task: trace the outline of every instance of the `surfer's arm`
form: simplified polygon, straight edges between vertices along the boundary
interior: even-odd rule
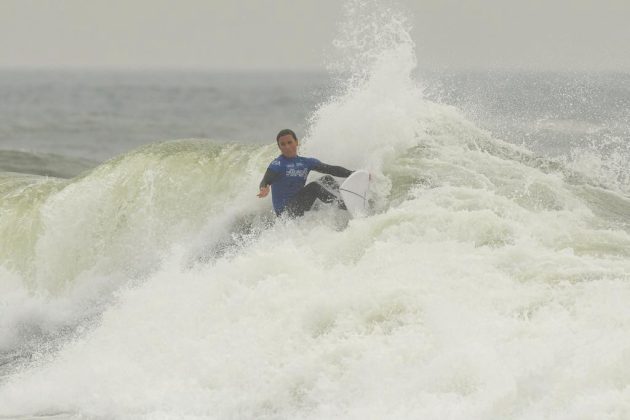
[[[259,187],[262,188],[266,187],[270,185],[274,182],[280,177],[280,173],[279,172],[275,172],[269,169],[267,169],[264,175]]]
[[[340,166],[336,166],[328,165],[323,163],[319,163],[311,169],[321,173],[327,174],[338,177],[346,178],[354,172]]]
[[[280,173],[272,171],[269,169],[267,169],[259,186],[259,192],[258,197],[262,198],[268,195],[269,191],[269,186],[280,177]]]

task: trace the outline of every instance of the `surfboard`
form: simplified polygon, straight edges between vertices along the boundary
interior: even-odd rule
[[[353,218],[367,216],[369,211],[369,204],[367,196],[370,180],[369,172],[365,170],[357,170],[350,175],[342,184],[339,189],[342,200],[343,200],[348,211]]]

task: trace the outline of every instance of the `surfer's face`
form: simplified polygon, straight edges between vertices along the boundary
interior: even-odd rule
[[[297,156],[297,150],[298,142],[289,133],[279,138],[277,142],[279,148],[280,148],[282,155],[289,158]]]

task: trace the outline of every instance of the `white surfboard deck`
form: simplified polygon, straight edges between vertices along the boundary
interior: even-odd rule
[[[368,171],[364,170],[357,170],[350,175],[341,185],[339,189],[342,200],[343,200],[348,211],[353,218],[367,216],[369,212],[369,204],[367,196],[370,180],[370,175]]]

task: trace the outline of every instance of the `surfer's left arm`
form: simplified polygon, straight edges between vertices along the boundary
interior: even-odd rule
[[[327,174],[338,177],[345,178],[349,176],[354,172],[340,166],[328,165],[320,162],[311,169],[321,173]]]

